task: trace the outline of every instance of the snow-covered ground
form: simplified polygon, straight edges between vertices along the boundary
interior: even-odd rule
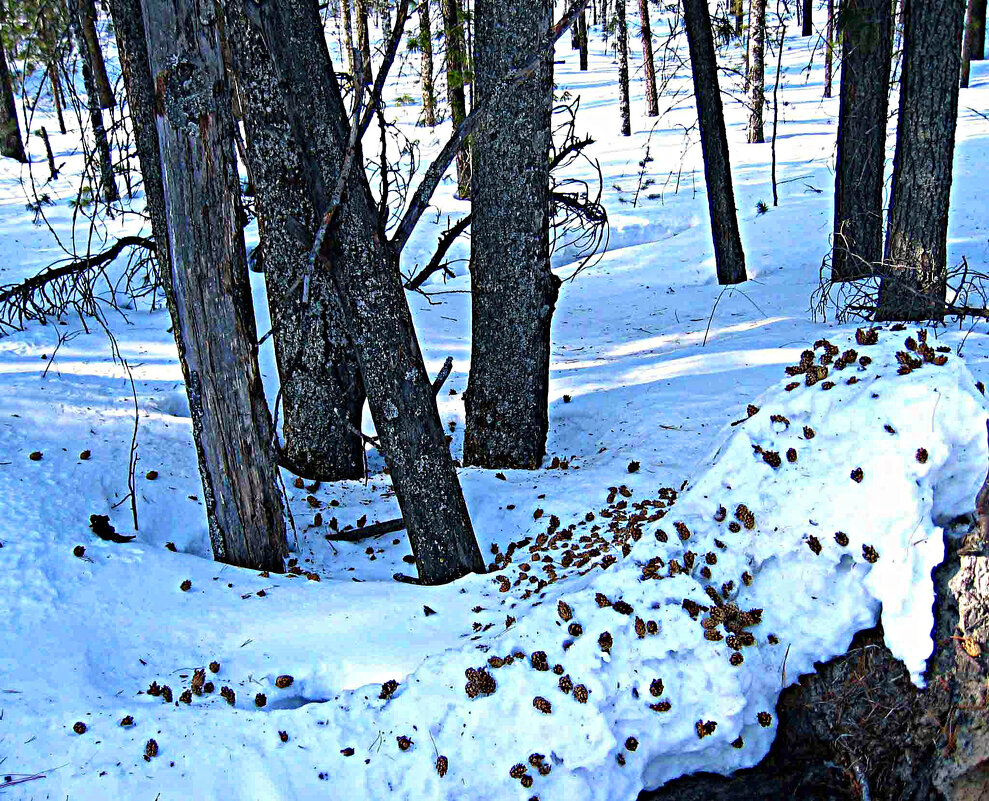
[[[590,71],[582,74],[566,40],[557,48],[557,92],[582,97],[577,129],[594,135],[611,223],[610,249],[600,262],[564,285],[554,324],[549,455],[541,471],[460,471],[477,536],[498,570],[436,589],[393,582],[393,573],[414,571],[402,534],[353,545],[325,541],[329,528],[394,518],[398,510],[378,455],[370,452],[370,481],[298,488],[284,475],[295,520],[294,556],[307,576],[265,576],[211,562],[186,403],[166,312],[141,309],[108,318],[135,380],[138,408],[138,531],[124,499],[134,418],[130,383],[101,330],[73,318],[0,337],[0,785],[4,799],[144,799],[464,798],[625,799],[687,771],[730,771],[759,761],[772,742],[776,695],[816,661],[844,651],[855,631],[873,624],[882,608],[887,641],[919,682],[931,647],[931,569],[942,557],[941,526],[969,510],[986,466],[986,412],[976,381],[989,381],[989,340],[983,327],[931,331],[927,351],[916,329],[879,331],[877,344],[858,344],[856,329],[813,319],[810,310],[831,228],[836,100],[822,100],[822,56],[817,38],[788,37],[784,54],[778,144],[779,206],[757,215],[756,202],[771,204],[770,145],[747,145],[738,86],[724,77],[735,188],[751,281],[725,292],[716,283],[693,108],[686,72],[667,85],[676,107],[657,122],[643,116],[641,64],[634,39],[633,137],[619,137],[614,64],[594,28]],[[988,258],[981,168],[987,159],[989,67],[980,61],[961,99],[948,261],[985,269]],[[459,455],[469,354],[469,279],[461,262],[455,278],[409,297],[431,373],[452,355],[456,366],[438,402]],[[28,173],[6,159],[0,167],[0,285],[21,280],[63,255],[51,233],[25,208]],[[40,189],[55,202],[44,210],[59,237],[70,237],[79,155],[72,133],[52,138],[64,178]],[[467,210],[448,179],[406,251],[405,271],[425,262],[448,217]],[[428,158],[450,130],[414,128],[417,105],[393,107]],[[131,543],[107,543],[88,530],[90,514],[106,514]],[[418,99],[415,55],[390,91]],[[105,224],[108,235],[135,231],[139,220],[128,215]],[[266,330],[262,277],[254,275],[260,330]],[[214,690],[182,702],[182,692],[204,678]],[[31,138],[35,177],[46,175],[39,139]],[[270,348],[262,362],[271,399],[276,379]],[[924,364],[902,376],[900,352]],[[807,386],[808,362],[830,374]],[[561,276],[573,272],[565,253],[556,255]],[[168,685],[172,701],[147,692]],[[158,755],[143,758],[152,738]]]

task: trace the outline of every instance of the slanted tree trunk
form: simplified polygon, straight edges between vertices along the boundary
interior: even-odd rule
[[[100,178],[99,194],[106,203],[115,202],[119,197],[114,177],[110,150],[103,118],[97,82],[94,73],[83,26],[84,13],[80,7],[86,0],[66,0],[67,13],[70,30],[79,54],[90,120],[93,130],[97,167]]]
[[[628,37],[625,8],[625,0],[616,0],[615,9],[615,20],[618,49],[619,83],[621,126],[622,136],[631,136],[629,75],[628,60]]]
[[[645,74],[647,116],[654,117],[659,115],[657,88],[653,52],[648,0],[639,0],[638,4],[640,13],[642,48],[643,52],[643,62]]]
[[[112,87],[106,69],[105,62],[96,27],[96,9],[94,0],[79,0],[79,13],[81,26],[85,44],[84,56],[89,60],[98,92],[101,109],[114,108],[115,100]]]
[[[586,17],[586,13],[582,10],[578,19],[577,25],[579,40],[579,67],[580,71],[588,71],[588,34]]]
[[[833,89],[833,54],[835,38],[834,21],[834,0],[828,0],[827,9],[824,74],[824,91],[823,96],[826,98],[831,98]]]
[[[473,214],[471,259],[472,345],[469,379],[464,398],[466,413],[464,464],[492,468],[538,469],[544,456],[548,425],[548,399],[551,323],[561,281],[551,271],[549,256],[549,154],[551,139],[553,64],[551,51],[533,76],[515,85],[491,110],[491,121],[475,136],[473,152],[472,199]],[[476,91],[482,103],[509,72],[524,65],[538,48],[552,24],[553,0],[542,0],[524,5],[494,0],[476,0],[475,13]]]
[[[960,87],[965,89],[969,86],[971,62],[976,45],[976,38],[980,36],[984,43],[984,27],[980,31],[977,22],[978,9],[975,7],[981,2],[984,10],[986,0],[968,0],[964,29],[960,75]]]
[[[329,272],[337,290],[364,379],[369,405],[419,570],[421,583],[439,584],[485,568],[474,535],[417,340],[394,250],[388,243],[365,174],[359,145],[351,162],[345,161],[350,133],[348,118],[328,55],[316,3],[297,0],[270,0],[252,9],[269,50],[274,69],[292,102],[287,105],[288,120],[300,153],[300,178],[305,184],[317,209],[334,211],[314,269]],[[344,165],[349,164],[339,205],[332,206],[334,190]],[[241,13],[248,0],[231,0]]]
[[[165,191],[175,333],[187,385],[214,555],[217,560],[245,567],[281,571],[287,548],[282,505],[278,488],[272,420],[265,400],[255,351],[256,333],[240,216],[240,187],[235,163],[229,89],[221,59],[214,6],[204,0],[142,0],[150,68],[154,76],[156,121]]]
[[[0,141],[0,155],[25,163],[28,161],[21,134],[11,79],[3,46],[0,43],[0,96]]]
[[[964,0],[906,0],[905,30],[896,149],[894,158],[884,270],[886,275],[881,282],[877,320],[913,320],[942,319],[946,288],[946,242],[958,100],[958,81],[961,43],[965,12]]]
[[[718,76],[711,20],[706,0],[683,0],[685,21],[698,114],[704,163],[707,192],[718,278],[720,284],[735,284],[746,280],[745,260],[739,233],[730,166],[729,153]]]
[[[351,7],[350,0],[340,0],[341,4],[341,16],[346,54],[347,66],[348,70],[352,76],[355,74],[354,49]]]
[[[362,81],[366,85],[370,85],[372,78],[372,67],[368,21],[367,0],[354,0],[354,11],[357,36],[357,44],[360,55],[361,65],[361,76],[355,75],[355,80]]]
[[[883,256],[883,190],[889,81],[892,52],[892,0],[844,0],[841,30],[843,46],[835,182],[835,204],[831,277],[832,281],[844,281],[869,275]]]
[[[803,0],[802,36],[807,37],[813,35],[813,4],[814,0]]]
[[[419,5],[421,63],[421,70],[424,122],[428,126],[432,127],[436,125],[435,107],[436,103],[433,74],[433,61],[432,34],[429,4],[429,0],[421,0]]]
[[[766,0],[751,0],[750,5],[748,81],[749,102],[751,107],[748,128],[748,143],[765,143],[764,133],[763,114],[765,102],[765,68]]]
[[[466,101],[465,84],[468,78],[467,69],[467,60],[462,19],[462,13],[459,0],[441,0],[446,43],[447,91],[453,125],[455,129],[466,117]],[[457,155],[456,164],[458,189],[457,196],[463,199],[470,199],[471,183],[471,149],[469,141]]]
[[[359,433],[365,394],[357,360],[347,334],[343,311],[328,270],[315,271],[309,278],[309,302],[304,304],[301,279],[307,271],[309,250],[322,216],[301,176],[304,169],[302,154],[292,135],[285,94],[259,31],[240,14],[231,12],[226,21],[230,31],[232,65],[242,92],[248,163],[255,178],[259,217],[263,225],[262,242],[267,290],[280,383],[284,440],[279,463],[299,476],[326,481],[361,478],[364,474],[364,448]]]

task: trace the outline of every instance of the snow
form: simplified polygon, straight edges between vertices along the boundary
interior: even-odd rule
[[[296,525],[293,555],[311,576],[265,576],[211,562],[188,413],[166,312],[142,308],[106,318],[134,375],[139,411],[137,532],[125,499],[133,417],[131,386],[100,328],[73,318],[0,337],[0,780],[45,776],[3,788],[4,798],[300,799],[322,797],[625,799],[691,770],[729,771],[758,762],[773,741],[777,694],[819,661],[844,652],[855,632],[882,619],[887,642],[919,684],[931,649],[932,570],[943,557],[944,528],[968,511],[986,468],[986,409],[975,380],[989,380],[985,329],[930,331],[932,362],[901,376],[897,356],[921,345],[918,330],[879,330],[877,345],[856,343],[856,328],[815,320],[808,310],[830,235],[836,100],[822,101],[820,53],[806,70],[817,39],[787,39],[778,159],[781,205],[759,215],[756,201],[770,202],[769,145],[744,145],[745,111],[726,80],[729,137],[750,283],[724,291],[716,285],[696,131],[687,75],[679,73],[666,88],[676,108],[657,122],[638,116],[631,139],[617,136],[615,72],[594,29],[590,73],[578,73],[576,53],[558,46],[557,89],[582,96],[578,126],[594,133],[611,223],[610,249],[598,263],[564,285],[555,318],[548,459],[541,471],[459,471],[483,553],[514,555],[495,572],[434,589],[393,582],[410,550],[401,534],[358,544],[326,542],[331,517],[343,526],[394,518],[397,507],[378,453],[370,451],[370,481],[298,488],[283,474]],[[987,155],[985,118],[989,70],[980,62],[962,95],[948,260],[983,268],[988,257],[978,172]],[[438,401],[459,455],[469,354],[469,279],[458,262],[458,277],[426,287],[447,294],[409,295],[430,373],[452,354],[456,367]],[[62,253],[51,234],[24,207],[28,174],[6,160],[0,166],[0,284],[30,276]],[[44,211],[62,242],[70,235],[80,156],[71,133],[51,136],[64,176],[42,188],[56,203]],[[448,178],[409,245],[402,269],[426,263],[447,216],[466,210]],[[821,339],[860,357],[811,386],[785,371],[809,349],[818,365],[827,348]],[[736,667],[723,625],[720,640],[705,639],[705,609],[753,635]],[[416,129],[414,106],[394,109],[429,161],[450,128]],[[214,693],[179,701],[197,669],[217,660]],[[104,543],[87,528],[91,514],[107,514],[130,544]],[[587,691],[586,704],[560,689],[558,674],[531,666],[537,651]],[[537,537],[570,529],[589,561],[564,567],[561,541]],[[485,667],[498,684],[493,694],[468,698],[466,669]],[[139,230],[140,219],[124,215],[92,225],[96,239]],[[417,96],[416,73],[406,60],[393,91]],[[261,356],[269,399],[277,384],[270,345]],[[267,329],[262,276],[253,275],[260,331]],[[740,503],[754,514],[755,527],[730,531]],[[153,681],[173,689],[172,704],[146,693]],[[634,111],[642,113],[641,73],[635,61]],[[632,207],[647,143],[646,188]],[[572,273],[571,256],[554,257],[562,276]],[[149,737],[160,745],[156,758],[142,758]],[[392,698],[378,698],[387,680],[399,682]],[[509,773],[523,763],[531,789]],[[487,659],[525,654],[496,669]],[[219,697],[221,686],[236,692],[234,706]],[[536,697],[549,701],[549,715],[532,706]],[[779,468],[764,461],[765,451],[780,454]],[[436,772],[437,756],[447,756],[447,775]],[[528,762],[542,753],[548,774]]]

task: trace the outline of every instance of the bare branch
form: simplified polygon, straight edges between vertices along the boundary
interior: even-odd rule
[[[398,7],[394,26],[387,43],[383,61],[373,84],[367,110],[361,119],[357,137],[358,141],[362,139],[370,123],[375,112],[380,106],[380,101],[387,76],[394,61],[409,14],[409,0],[401,0]]]
[[[449,249],[456,240],[470,225],[472,221],[472,213],[466,215],[440,236],[437,244],[437,248],[432,257],[425,267],[405,284],[405,289],[413,291],[418,290],[430,276],[444,267],[444,259]]]

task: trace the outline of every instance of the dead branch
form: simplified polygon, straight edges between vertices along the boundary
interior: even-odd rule
[[[412,291],[417,290],[436,272],[445,267],[444,259],[449,249],[456,240],[470,225],[472,221],[472,213],[468,213],[439,237],[436,250],[429,262],[420,272],[405,284],[405,288]]]
[[[330,541],[357,542],[404,530],[405,524],[402,518],[390,520],[358,528],[326,535],[325,539]]]

